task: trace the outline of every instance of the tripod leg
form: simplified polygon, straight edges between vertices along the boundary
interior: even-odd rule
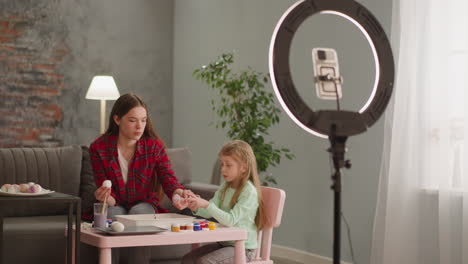
[[[335,174],[335,181],[334,186],[335,184],[334,193],[334,231],[333,254],[333,264],[339,264],[340,262],[340,246],[341,240],[340,236],[341,232],[341,176],[338,170]]]

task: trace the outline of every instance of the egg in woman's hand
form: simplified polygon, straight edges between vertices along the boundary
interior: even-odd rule
[[[109,180],[105,180],[102,184],[103,187],[111,188],[112,186],[112,182]]]
[[[111,226],[112,230],[116,232],[120,232],[124,231],[125,228],[123,224],[119,222],[112,222]]]

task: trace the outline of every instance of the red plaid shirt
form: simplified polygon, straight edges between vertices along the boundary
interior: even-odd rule
[[[155,208],[155,212],[160,213],[167,212],[167,210],[159,206],[160,202],[154,189],[155,176],[161,184],[166,195],[172,199],[173,193],[177,188],[184,189],[175,176],[170,161],[167,156],[163,143],[159,140],[149,137],[142,137],[137,142],[136,150],[133,157],[128,166],[128,176],[127,184],[124,183],[118,159],[117,140],[117,136],[111,136],[103,135],[94,141],[90,146],[90,154],[96,186],[101,186],[104,180],[110,180],[112,183],[112,190],[111,195],[116,199],[116,204],[128,209],[140,202],[145,202],[149,203]]]

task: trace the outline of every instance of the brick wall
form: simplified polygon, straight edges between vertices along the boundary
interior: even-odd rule
[[[63,116],[63,109],[58,103],[58,98],[66,87],[61,65],[69,52],[59,34],[54,35],[44,32],[47,16],[40,12],[31,12],[27,15],[23,16],[12,15],[0,17],[0,147],[27,146],[54,146],[61,145],[61,141],[54,132],[61,123]]]

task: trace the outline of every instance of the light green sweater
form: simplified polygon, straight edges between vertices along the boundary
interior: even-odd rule
[[[213,217],[220,223],[227,226],[245,228],[248,233],[248,237],[245,243],[245,249],[257,249],[257,229],[255,223],[255,219],[258,207],[258,195],[255,186],[248,180],[238,198],[236,203],[232,209],[228,206],[236,190],[232,188],[227,189],[224,197],[223,204],[221,204],[221,191],[224,187],[226,183],[217,191],[216,191],[214,196],[209,202],[209,206],[205,209],[200,207],[195,214],[205,218]],[[234,241],[229,241],[227,245],[234,245]]]

